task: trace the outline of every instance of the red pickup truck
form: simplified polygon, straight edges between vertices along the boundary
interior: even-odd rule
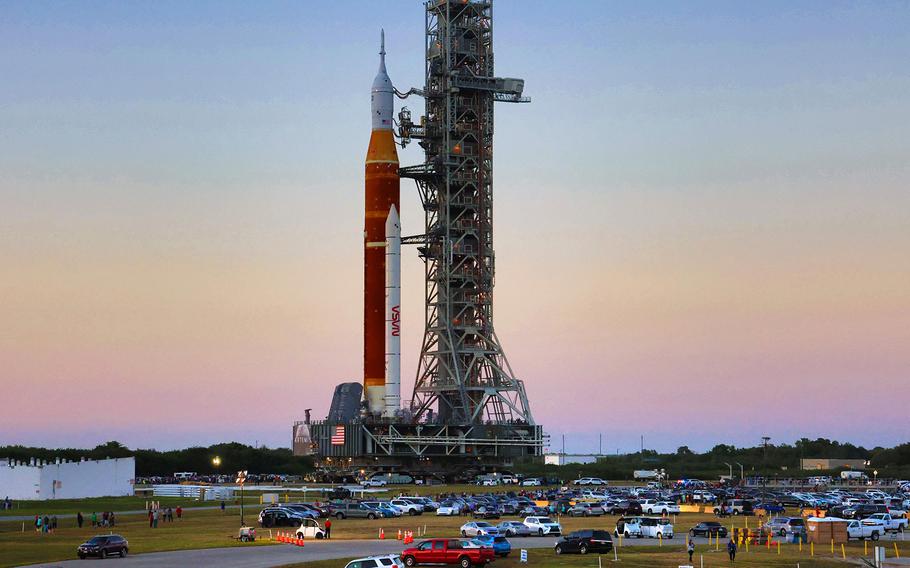
[[[419,542],[414,546],[403,551],[401,556],[406,566],[411,567],[422,564],[459,565],[463,568],[468,568],[472,566],[482,566],[492,561],[495,555],[493,549],[488,547],[464,547],[461,540],[455,539],[430,539]]]

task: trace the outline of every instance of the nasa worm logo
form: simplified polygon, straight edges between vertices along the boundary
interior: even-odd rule
[[[392,326],[392,336],[400,336],[400,306],[393,306],[391,310],[392,312],[392,316],[391,320]]]

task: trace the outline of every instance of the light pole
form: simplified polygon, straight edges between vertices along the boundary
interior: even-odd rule
[[[876,470],[873,471],[874,479],[873,484],[877,484],[877,479],[878,471]]]
[[[237,477],[236,481],[240,486],[240,522],[242,528],[245,525],[244,520],[244,494],[243,490],[247,474],[247,470],[242,470],[237,473]]]
[[[729,479],[732,480],[733,478],[733,467],[731,464],[724,462],[724,465],[727,465],[729,468]]]
[[[736,462],[736,463],[740,468],[741,474],[740,478],[741,482],[741,484],[744,484],[744,467],[742,463]]]

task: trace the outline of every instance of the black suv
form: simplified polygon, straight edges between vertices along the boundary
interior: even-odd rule
[[[861,520],[878,513],[888,513],[888,509],[886,505],[866,504],[859,504],[852,508],[852,513],[849,508],[844,514],[845,518]]]
[[[304,519],[313,516],[308,514],[303,514],[299,511],[289,507],[270,507],[261,511],[259,517],[259,522],[261,526],[267,528],[271,527],[288,526],[299,527]]]
[[[613,548],[613,543],[611,535],[607,531],[601,530],[580,530],[569,533],[556,543],[554,550],[556,554],[569,553],[576,553],[585,554],[588,552],[610,552]]]
[[[111,535],[96,536],[81,545],[77,548],[77,554],[80,559],[84,559],[90,556],[96,556],[102,558],[106,558],[111,555],[118,555],[124,558],[128,552],[128,542],[123,536],[111,534]]]
[[[692,527],[689,531],[689,535],[693,537],[698,536],[712,537],[717,536],[721,538],[726,538],[728,532],[726,528],[718,522],[701,522]]]

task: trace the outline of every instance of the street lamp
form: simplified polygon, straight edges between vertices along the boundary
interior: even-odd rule
[[[874,479],[874,484],[877,484],[877,479],[878,471],[876,470],[873,471]]]
[[[221,456],[216,456],[212,458],[212,465],[216,468],[220,467],[222,461],[220,457]]]
[[[236,483],[240,484],[240,519],[241,527],[245,526],[244,519],[244,492],[243,494],[244,485],[247,475],[247,470],[242,470],[237,473]]]

